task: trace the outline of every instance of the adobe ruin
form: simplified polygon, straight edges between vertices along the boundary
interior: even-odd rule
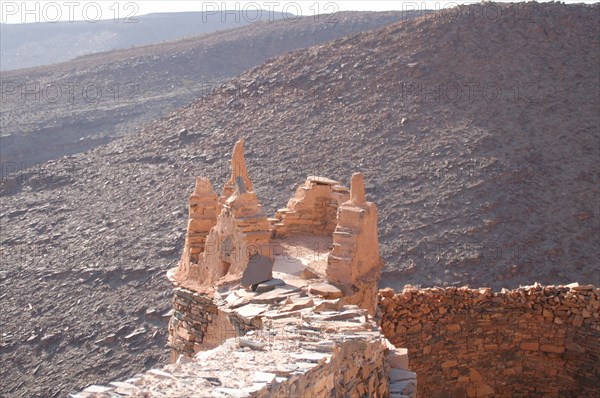
[[[333,180],[322,177],[309,176],[304,184],[300,185],[286,207],[279,210],[273,218],[267,218],[263,213],[249,176],[243,153],[244,141],[239,139],[234,148],[231,163],[231,175],[218,199],[208,179],[197,177],[193,193],[189,199],[189,217],[184,252],[179,264],[172,277],[179,286],[205,293],[217,287],[238,283],[247,288],[271,280],[276,253],[283,245],[292,244],[298,236],[315,235],[330,239],[331,251],[326,254],[326,265],[301,270],[303,276],[310,274],[330,284],[342,292],[344,303],[357,305],[368,310],[371,317],[375,314],[377,289],[382,262],[379,256],[377,229],[377,208],[375,204],[366,200],[363,176],[359,173],[353,174],[350,190]]]
[[[416,397],[418,391],[421,396],[443,397],[550,396],[598,395],[600,374],[600,290],[591,285],[533,286],[493,293],[490,288],[439,288],[417,289],[408,286],[400,293],[378,287],[382,264],[379,254],[377,230],[377,205],[367,201],[361,173],[352,174],[350,190],[334,180],[310,175],[285,206],[269,219],[264,215],[248,173],[241,140],[236,143],[232,158],[232,173],[219,197],[212,189],[209,179],[198,177],[189,202],[188,222],[183,253],[177,268],[167,274],[175,286],[169,330],[172,364],[105,386],[90,386],[73,398],[213,396],[220,397]]]

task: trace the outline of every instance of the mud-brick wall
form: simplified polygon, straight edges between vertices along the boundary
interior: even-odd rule
[[[387,338],[398,347],[408,347],[411,370],[416,371],[419,396],[436,397],[600,397],[600,289],[573,284],[568,286],[534,286],[493,293],[490,289],[438,288],[420,289],[408,288],[398,295],[388,289],[380,290],[379,303],[382,312],[382,329]]]

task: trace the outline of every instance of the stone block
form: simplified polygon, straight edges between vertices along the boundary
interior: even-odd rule
[[[545,344],[541,344],[540,347],[540,351],[544,352],[553,353],[562,353],[566,350],[565,349],[564,345]]]
[[[327,299],[334,299],[343,297],[342,291],[338,288],[330,284],[326,283],[317,283],[310,285],[309,292],[312,294],[318,295]]]
[[[538,351],[539,349],[539,343],[537,342],[524,342],[520,344],[520,346],[522,350],[533,351]]]
[[[408,349],[404,348],[395,348],[389,350],[388,356],[388,360],[392,368],[400,369],[405,370],[409,370],[409,362]]]

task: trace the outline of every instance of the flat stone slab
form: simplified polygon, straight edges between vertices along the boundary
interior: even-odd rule
[[[340,299],[336,299],[334,300],[325,300],[318,302],[316,302],[316,305],[314,311],[316,313],[318,313],[330,311],[338,311],[343,307],[343,303]]]
[[[267,345],[266,343],[258,341],[254,341],[246,338],[239,338],[238,345],[241,347],[247,347],[253,350],[264,350]]]
[[[258,294],[267,292],[272,290],[279,286],[282,286],[286,284],[282,279],[274,278],[273,279],[263,282],[259,283],[255,291]]]
[[[280,302],[286,299],[291,295],[301,291],[302,290],[298,288],[290,285],[284,285],[273,290],[256,296],[252,299],[251,303],[258,304],[271,304]]]
[[[410,371],[399,369],[392,368],[390,371],[390,382],[404,381],[408,380],[412,380],[416,379],[416,373]]]
[[[269,258],[264,256],[257,255],[250,258],[246,268],[243,273],[241,281],[241,285],[245,287],[249,287],[272,279],[273,264]]]
[[[167,372],[163,371],[159,369],[152,369],[146,372],[149,374],[157,378],[162,379],[175,379],[175,377],[171,374]]]
[[[252,381],[255,383],[272,383],[275,379],[277,375],[273,373],[260,371],[258,371],[254,373],[252,377]]]
[[[255,317],[256,316],[261,314],[267,310],[267,306],[265,305],[249,304],[243,306],[236,309],[235,312],[244,317],[250,319]]]
[[[318,295],[325,298],[330,299],[334,299],[343,297],[342,291],[336,287],[327,283],[323,282],[321,283],[311,284],[310,287],[309,292],[312,294]]]
[[[314,303],[312,299],[308,298],[294,301],[288,298],[286,301],[285,305],[278,310],[281,312],[283,312],[298,311],[302,309],[309,308],[314,306]]]
[[[106,393],[112,390],[112,388],[104,386],[95,385],[91,385],[83,390],[84,392],[93,393]]]
[[[294,371],[298,369],[298,366],[297,366],[293,364],[289,364],[289,365],[277,367],[278,368],[270,368],[266,370],[270,373],[274,373],[277,376],[288,376]]]
[[[318,184],[335,186],[336,185],[340,185],[340,182],[325,177],[315,176],[307,176],[307,181],[316,183]]]
[[[327,360],[332,357],[331,356],[330,354],[322,353],[304,352],[306,353],[296,354],[292,354],[292,357],[296,359],[301,362],[316,363],[320,363],[323,359]]]

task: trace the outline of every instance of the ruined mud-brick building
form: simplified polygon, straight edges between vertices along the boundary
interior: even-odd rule
[[[173,313],[168,327],[173,364],[106,386],[91,386],[73,397],[412,397],[418,394],[423,397],[600,396],[599,354],[600,350],[600,289],[576,284],[544,287],[537,285],[493,294],[490,289],[446,288],[415,289],[408,287],[396,294],[391,288],[377,291],[382,263],[379,256],[376,205],[366,200],[362,174],[352,174],[350,189],[329,178],[310,176],[297,189],[292,199],[270,219],[263,212],[244,161],[243,141],[237,141],[232,158],[232,173],[219,196],[207,178],[197,178],[190,202],[184,250],[178,266],[167,274],[174,285]]]

